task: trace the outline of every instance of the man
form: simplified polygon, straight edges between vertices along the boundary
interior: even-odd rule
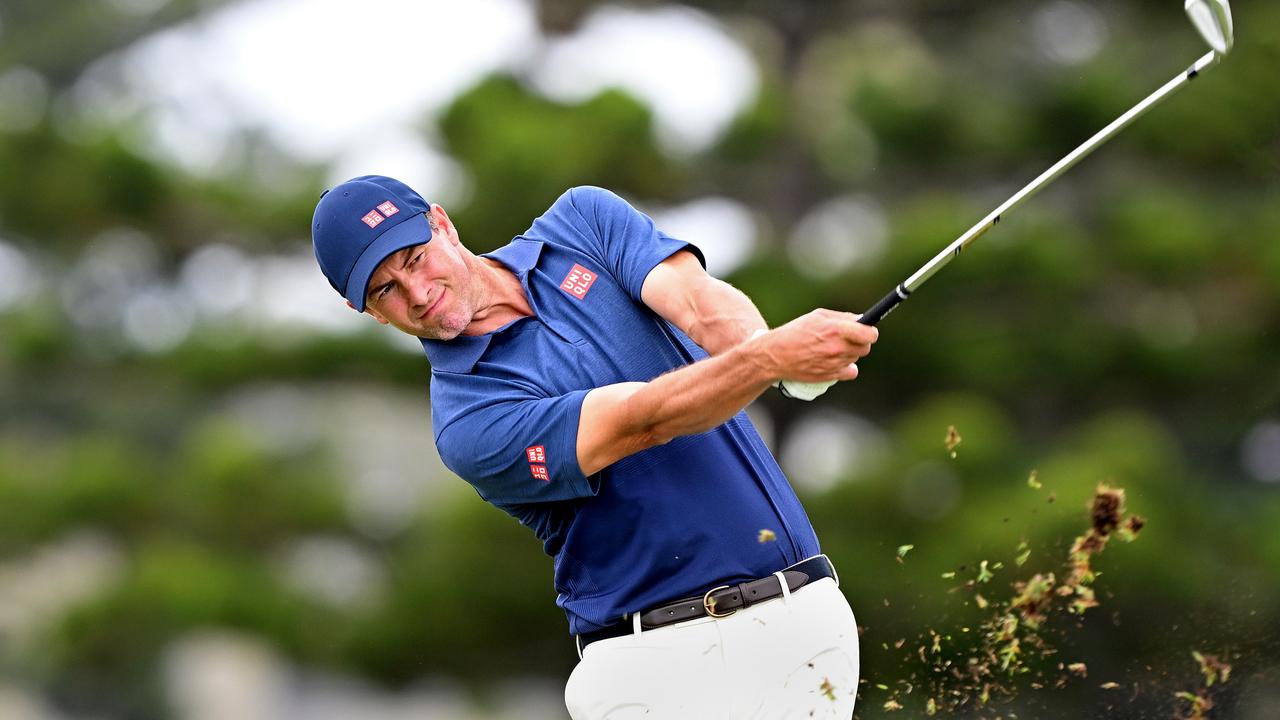
[[[331,284],[354,309],[421,339],[432,368],[431,393],[434,433],[441,459],[484,498],[533,530],[554,560],[557,604],[565,610],[581,659],[566,687],[566,703],[574,719],[710,718],[850,717],[859,678],[855,619],[794,492],[742,409],[782,378],[816,384],[852,379],[878,334],[851,314],[818,309],[771,331],[746,295],[705,273],[699,249],[658,231],[650,219],[607,190],[582,186],[565,192],[521,237],[482,257],[468,251],[444,209],[392,178],[363,175],[322,194],[311,228],[318,262]]]

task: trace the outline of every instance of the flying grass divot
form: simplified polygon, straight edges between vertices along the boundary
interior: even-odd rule
[[[1098,604],[1091,586],[1095,576],[1091,568],[1092,557],[1102,551],[1111,537],[1118,534],[1125,541],[1132,541],[1145,525],[1145,520],[1137,516],[1125,517],[1125,504],[1124,491],[1099,484],[1091,508],[1092,527],[1086,533],[1075,540],[1070,552],[1071,572],[1066,582],[1056,591],[1062,597],[1075,597],[1067,609],[1079,615]]]
[[[1116,535],[1126,542],[1136,539],[1146,521],[1126,511],[1124,490],[1099,483],[1088,506],[1088,528],[1075,539],[1060,572],[1040,572],[1007,583],[1012,592],[1002,599],[989,599],[1000,594],[998,578],[1008,571],[1003,561],[986,559],[942,574],[945,580],[965,579],[948,591],[969,595],[967,602],[984,614],[975,627],[962,626],[949,632],[928,627],[912,644],[904,638],[892,644],[908,677],[888,684],[867,679],[864,693],[873,687],[889,694],[877,703],[885,710],[923,710],[926,715],[996,712],[995,706],[1016,696],[1020,689],[1063,688],[1072,679],[1088,676],[1085,662],[1054,660],[1059,651],[1049,640],[1065,629],[1050,621],[1070,613],[1078,618],[1098,604],[1092,587],[1097,577],[1090,563]],[[1014,550],[1014,566],[1021,568],[1032,553],[1025,539]],[[1033,471],[1028,486],[1037,491],[1043,486]],[[899,563],[905,555],[901,546],[896,559]],[[948,439],[959,434],[949,427]],[[1104,683],[1102,687],[1119,687],[1113,683]]]
[[[1177,716],[1185,720],[1207,720],[1209,716],[1208,711],[1215,707],[1209,695],[1211,689],[1216,683],[1220,685],[1227,682],[1232,668],[1216,656],[1203,654],[1197,651],[1192,651],[1192,656],[1196,661],[1204,678],[1203,688],[1196,692],[1182,691],[1174,693],[1177,699],[1184,701],[1188,704],[1187,714]]]
[[[957,458],[956,448],[962,443],[962,438],[954,425],[949,425],[947,431],[946,436],[944,441],[946,449],[952,459]]]

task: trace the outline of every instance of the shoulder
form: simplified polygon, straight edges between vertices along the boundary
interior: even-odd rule
[[[599,221],[614,215],[636,213],[635,209],[624,199],[610,190],[596,186],[584,185],[571,188],[558,198],[553,207],[564,205],[566,210],[571,209],[590,221]]]
[[[570,188],[557,197],[542,215],[535,219],[530,228],[520,236],[529,239],[545,240],[542,234],[549,233],[553,237],[566,227],[598,234],[600,229],[637,212],[626,200],[609,190],[595,186],[584,185]]]
[[[562,193],[522,236],[526,239],[540,241],[555,246],[564,246],[590,254],[598,254],[619,234],[639,226],[638,222],[643,216],[624,199],[610,190],[595,186],[574,186]]]

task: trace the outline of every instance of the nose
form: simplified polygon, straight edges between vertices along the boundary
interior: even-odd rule
[[[429,282],[419,277],[409,277],[407,284],[408,302],[415,308],[421,310],[426,308],[430,293],[431,286]]]

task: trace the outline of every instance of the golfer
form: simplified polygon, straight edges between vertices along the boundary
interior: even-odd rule
[[[771,331],[746,295],[705,273],[702,253],[692,244],[666,235],[646,216],[608,190],[581,186],[563,193],[527,231],[494,252],[478,256],[467,249],[445,210],[392,178],[362,175],[324,193],[312,221],[314,249],[323,274],[353,309],[420,339],[431,366],[431,407],[436,445],[443,462],[491,503],[532,529],[554,561],[554,584],[581,660],[566,684],[566,704],[574,720],[650,717],[708,719],[851,717],[859,676],[857,624],[795,492],[742,409],[780,380],[812,382],[852,380],[878,334],[852,314],[818,309]]]

